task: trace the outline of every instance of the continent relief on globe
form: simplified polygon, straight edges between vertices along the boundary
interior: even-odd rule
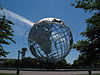
[[[50,31],[51,27],[49,24],[48,26],[44,24],[40,25],[42,24],[38,25],[40,24],[37,25],[37,24],[33,26],[29,34],[30,39],[35,41],[37,44],[38,42],[38,44],[43,52],[47,55],[51,53],[51,43],[52,45],[50,38],[52,31]]]

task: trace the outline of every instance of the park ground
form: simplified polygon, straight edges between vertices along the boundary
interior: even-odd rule
[[[20,71],[20,75],[88,75],[88,71],[61,71],[63,72],[59,71],[61,72],[57,71]],[[16,75],[16,71],[10,70],[0,70],[0,75],[12,75]],[[100,75],[100,71],[92,71],[92,74],[95,75]],[[6,74],[3,74],[4,73]],[[9,74],[7,74],[7,73],[8,73]]]

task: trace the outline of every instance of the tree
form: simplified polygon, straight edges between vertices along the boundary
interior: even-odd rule
[[[99,54],[100,56],[100,0],[78,0],[74,3],[74,7],[77,8],[81,8],[85,10],[85,12],[89,12],[88,11],[91,13],[92,12],[91,16],[92,15],[90,18],[86,19],[87,26],[85,32],[81,32],[81,35],[86,38],[85,40],[81,40],[77,41],[76,45],[75,43],[73,47],[74,48],[75,48],[80,51],[80,52],[83,56],[84,61],[88,62],[89,60],[89,64],[93,64],[97,62],[95,62],[97,57],[98,57]],[[98,60],[100,60],[99,57]]]
[[[14,37],[13,32],[14,32],[11,25],[14,25],[11,21],[7,20],[5,16],[0,16],[0,57],[3,56],[5,57],[7,53],[8,54],[9,53],[5,51],[7,50],[4,50],[3,46],[6,45],[10,45],[12,43],[10,41],[14,42],[15,44],[15,42],[12,38],[13,35]]]

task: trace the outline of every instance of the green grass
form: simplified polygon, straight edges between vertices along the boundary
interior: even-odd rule
[[[10,74],[4,73],[0,73],[0,75],[18,75],[16,74]]]

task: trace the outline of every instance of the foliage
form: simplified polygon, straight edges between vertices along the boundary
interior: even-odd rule
[[[75,8],[81,8],[85,10],[91,11],[96,10],[100,10],[100,0],[76,0],[75,2],[77,3],[74,3]]]
[[[55,63],[51,62],[53,63],[46,62],[42,62],[42,65],[41,63],[40,61],[41,66],[43,66],[43,68],[50,69],[62,69],[69,68],[69,63],[68,65],[65,59],[62,60],[62,61]],[[44,65],[44,63],[45,63],[45,64]]]
[[[70,66],[70,64],[67,64],[66,60],[60,61],[62,62],[54,63],[49,63],[38,61],[37,59],[29,57],[25,57],[27,58],[23,58],[22,60],[19,60],[19,64],[20,62],[19,67],[22,68],[36,68],[34,69],[39,68],[43,68],[41,69],[45,68],[44,69],[46,68],[51,69],[57,69],[61,68],[62,69],[71,67]],[[12,68],[16,68],[18,65],[18,61],[16,60],[4,60],[1,64],[0,62],[0,67]]]
[[[14,42],[15,44],[15,42],[12,38],[13,35],[14,37],[13,32],[14,32],[11,26],[12,25],[14,25],[11,21],[7,20],[5,16],[1,16],[0,19],[0,56],[4,56],[5,58],[6,54],[7,54],[9,53],[5,51],[3,47],[5,45],[10,45],[10,41]]]
[[[27,57],[25,58],[24,58],[21,60],[20,60],[19,64],[20,62],[20,67],[25,68],[36,68],[37,66],[37,60],[35,58]]]
[[[75,43],[73,47],[74,48],[75,48],[79,51],[80,51],[82,57],[82,61],[83,63],[86,62],[90,64],[94,64],[95,63],[99,60],[100,60],[100,59],[97,59],[98,55],[100,55],[100,0],[78,0],[74,3],[74,7],[77,8],[81,8],[85,10],[85,11],[89,11],[92,12],[92,16],[90,18],[86,19],[87,27],[85,31],[80,33],[82,34],[81,35],[84,37],[86,37],[86,39],[85,40],[81,40],[77,41],[76,45]],[[79,60],[78,58],[78,62],[79,64]]]

